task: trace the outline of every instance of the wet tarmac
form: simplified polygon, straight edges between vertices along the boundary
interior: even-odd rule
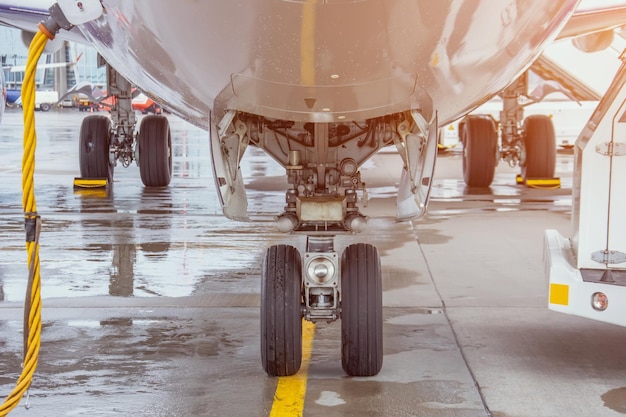
[[[221,215],[211,174],[207,133],[169,115],[174,143],[174,177],[169,188],[149,190],[142,187],[137,166],[116,168],[114,185],[105,193],[73,191],[72,180],[78,174],[78,131],[84,112],[37,113],[38,143],[35,182],[38,211],[44,223],[41,241],[43,320],[41,358],[31,390],[28,411],[21,405],[11,416],[272,416],[278,379],[265,376],[260,363],[259,334],[260,259],[266,246],[285,241],[302,248],[304,238],[283,235],[274,230],[271,218],[284,207],[284,171],[256,149],[249,149],[243,165],[253,223],[230,222]],[[505,417],[616,416],[626,414],[625,329],[549,312],[542,260],[543,229],[554,228],[570,235],[572,154],[559,153],[557,167],[563,186],[557,190],[528,189],[515,183],[516,170],[500,165],[493,186],[486,190],[467,189],[462,183],[460,152],[453,150],[440,155],[428,217],[416,222],[394,222],[395,191],[399,178],[399,157],[392,152],[381,153],[367,163],[362,176],[368,185],[370,223],[365,234],[338,238],[338,249],[356,240],[374,243],[381,252],[384,277],[385,356],[382,373],[372,378],[347,378],[341,369],[339,323],[316,325],[304,401],[304,416],[362,416]],[[20,372],[22,303],[27,280],[21,203],[22,113],[8,110],[0,126],[0,240],[0,396],[8,395]]]

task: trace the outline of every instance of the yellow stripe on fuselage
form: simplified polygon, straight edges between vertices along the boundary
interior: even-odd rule
[[[300,48],[301,74],[301,85],[314,85],[315,79],[315,28],[316,8],[317,0],[307,0],[303,5],[302,25],[301,29]]]

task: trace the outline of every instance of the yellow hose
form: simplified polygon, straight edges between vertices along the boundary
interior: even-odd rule
[[[36,203],[34,193],[34,179],[36,138],[34,114],[35,104],[35,76],[37,63],[43,51],[48,39],[42,32],[37,32],[29,47],[27,64],[22,89],[22,98],[24,125],[24,151],[22,163],[22,190],[23,194],[22,203],[24,212],[26,229],[26,247],[28,254],[28,264],[29,278],[25,303],[24,350],[23,369],[14,389],[7,397],[0,407],[0,417],[5,416],[16,407],[30,386],[37,366],[40,345],[41,323],[41,293],[39,247],[40,219],[36,211]]]

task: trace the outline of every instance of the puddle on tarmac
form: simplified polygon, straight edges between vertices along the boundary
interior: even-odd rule
[[[626,414],[626,386],[621,388],[611,390],[602,395],[601,397],[604,402],[604,406],[612,410],[622,414]]]

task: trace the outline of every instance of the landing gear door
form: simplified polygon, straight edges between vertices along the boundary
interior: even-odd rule
[[[402,221],[414,219],[424,216],[426,212],[431,188],[437,154],[438,131],[437,116],[435,115],[429,125],[419,113],[412,112],[415,121],[420,128],[421,132],[407,134],[404,141],[405,167],[402,171],[397,200],[397,220]]]
[[[241,221],[248,221],[247,210],[247,198],[243,178],[239,165],[238,157],[233,158],[231,146],[232,140],[227,139],[223,141],[218,132],[218,128],[215,124],[210,122],[210,139],[211,159],[214,177],[219,200],[224,214],[229,219]],[[220,123],[221,127],[225,123]],[[229,122],[224,125],[228,126]]]

